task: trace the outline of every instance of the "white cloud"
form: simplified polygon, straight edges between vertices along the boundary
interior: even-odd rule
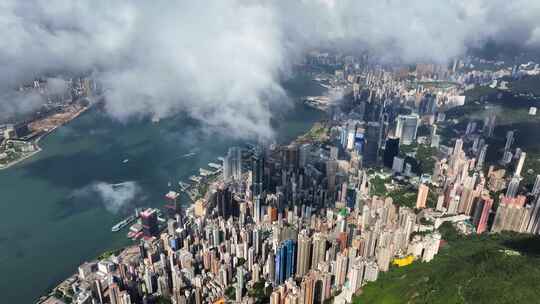
[[[115,214],[127,207],[131,206],[138,199],[139,199],[142,192],[140,187],[135,181],[128,181],[120,183],[114,184],[103,182],[96,182],[74,192],[74,196],[80,199],[91,199],[95,200],[97,198],[100,203],[110,212]]]
[[[21,82],[46,73],[91,72],[107,87],[107,111],[117,119],[128,119],[134,116],[147,115],[167,116],[180,111],[185,111],[213,128],[235,136],[272,136],[268,103],[286,104],[285,94],[279,80],[289,69],[292,60],[309,48],[341,42],[370,48],[380,56],[408,61],[423,60],[444,61],[463,52],[470,46],[479,45],[489,39],[504,42],[511,42],[535,48],[539,46],[540,2],[533,0],[464,0],[442,1],[420,0],[403,1],[391,0],[345,0],[251,1],[235,0],[132,2],[98,0],[94,1],[42,0],[27,1],[5,0],[0,4],[0,66],[0,91],[11,90]]]

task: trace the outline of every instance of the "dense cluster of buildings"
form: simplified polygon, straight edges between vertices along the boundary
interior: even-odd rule
[[[536,203],[540,190],[540,176],[527,197],[519,187],[526,153],[513,150],[513,134],[509,134],[504,161],[515,166],[512,176],[506,176],[506,169],[486,168],[487,138],[493,136],[495,116],[488,117],[484,123],[472,124],[449,147],[442,144],[436,125],[445,121],[444,111],[465,102],[462,91],[471,81],[458,61],[451,68],[434,65],[418,65],[416,71],[406,71],[366,65],[366,58],[338,57],[317,53],[309,56],[306,63],[332,65],[340,62],[340,68],[332,77],[332,83],[348,88],[349,92],[340,107],[329,107],[330,119],[324,124],[328,140],[297,141],[285,146],[266,146],[251,148],[232,147],[223,159],[223,175],[211,184],[205,196],[186,209],[181,208],[176,194],[166,222],[161,224],[154,209],[148,209],[139,214],[143,237],[138,245],[130,247],[115,255],[81,265],[78,272],[55,289],[55,294],[42,303],[61,303],[64,296],[79,304],[102,303],[124,304],[137,303],[225,303],[314,304],[332,300],[336,303],[349,303],[365,284],[374,281],[394,264],[399,267],[416,262],[429,262],[434,258],[443,242],[437,228],[446,222],[452,222],[467,234],[507,230],[538,233],[540,226],[540,204]],[[413,206],[407,206],[390,195],[374,195],[374,178],[382,174],[389,194],[393,187],[412,186],[416,191]],[[417,170],[413,158],[400,152],[405,146],[427,146],[437,151],[428,157],[434,162],[433,171]],[[424,81],[453,80],[455,84],[446,88],[418,85],[412,89],[408,78],[411,74]],[[419,135],[419,126],[427,126],[427,134]]]

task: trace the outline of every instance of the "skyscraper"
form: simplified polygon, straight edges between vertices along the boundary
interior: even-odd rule
[[[318,267],[318,263],[323,261],[325,260],[326,250],[326,238],[323,234],[319,233],[315,233],[313,236],[313,243],[312,258],[311,267],[312,269],[316,269]]]
[[[536,195],[540,194],[540,175],[537,175],[532,189],[531,192],[531,194],[536,196]]]
[[[354,128],[350,128],[347,132],[346,149],[349,151],[353,150],[355,146],[355,138],[356,132]]]
[[[365,148],[366,142],[364,131],[364,129],[358,129],[355,134],[354,139],[354,148],[358,154],[362,155]]]
[[[416,204],[416,208],[419,209],[425,208],[429,191],[429,187],[424,184],[420,184],[418,191],[417,199]]]
[[[121,304],[120,291],[120,290],[117,284],[116,283],[112,283],[109,287],[109,299],[111,304]]]
[[[283,148],[282,155],[282,162],[285,168],[293,169],[293,170],[298,168],[299,166],[299,149],[298,145],[294,144],[291,144]]]
[[[306,231],[302,231],[298,236],[298,244],[297,267],[297,271],[296,273],[298,277],[302,277],[307,274],[310,268],[311,260],[311,240],[309,236]]]
[[[514,176],[520,177],[521,175],[521,171],[522,171],[525,160],[526,154],[525,152],[521,152],[520,155],[514,174]]]
[[[494,132],[496,116],[493,112],[492,114],[491,114],[487,117],[486,118],[484,122],[484,127],[483,132],[486,137],[492,137]]]
[[[346,250],[345,252],[339,252],[336,257],[335,277],[335,281],[336,285],[341,286],[345,283],[346,276],[348,267],[348,258],[346,254]]]
[[[514,131],[508,131],[506,137],[506,141],[504,150],[507,151],[509,151],[514,141]]]
[[[297,255],[296,253],[297,249],[297,245],[296,241],[292,240],[288,240],[284,241],[284,243],[285,248],[286,246],[287,252],[287,258],[285,275],[285,279],[287,279],[294,276],[296,268],[296,259]]]
[[[255,222],[256,223],[260,223],[262,219],[262,212],[261,207],[262,209],[261,202],[261,197],[260,195],[256,195],[253,199],[253,219]]]
[[[363,166],[374,166],[377,162],[378,158],[379,146],[379,135],[381,127],[378,122],[368,122],[366,135],[367,135],[365,148],[363,152]]]
[[[336,190],[336,182],[338,166],[338,162],[334,160],[330,160],[326,162],[327,185],[327,189],[332,192]]]
[[[410,115],[399,115],[397,119],[397,124],[396,128],[395,135],[400,138],[400,144],[405,145],[409,145],[413,143],[416,139],[419,122],[419,118],[417,114],[412,114]]]
[[[157,214],[156,209],[154,209],[148,208],[140,213],[141,222],[143,229],[143,234],[145,237],[149,237],[156,236],[159,234],[159,230],[157,218]]]
[[[527,232],[531,233],[536,234],[540,233],[540,198],[536,199],[527,228]]]
[[[473,220],[473,224],[476,228],[476,234],[480,234],[487,230],[487,225],[489,214],[493,204],[493,199],[486,197],[481,197],[477,202],[475,208]]]
[[[276,252],[275,261],[275,282],[278,284],[282,284],[286,280],[294,275],[296,267],[296,241],[289,239],[282,242],[281,246],[279,246]]]
[[[243,267],[241,266],[237,268],[237,293],[240,293],[240,298],[242,297],[244,288],[245,280],[245,271]]]
[[[480,170],[483,168],[483,164],[484,164],[487,151],[488,145],[486,144],[487,145],[483,145],[479,152],[478,159],[476,165],[476,170]]]
[[[383,163],[385,167],[392,168],[393,164],[394,158],[395,157],[399,155],[399,138],[395,137],[391,137],[393,138],[388,138],[386,141],[383,157]]]
[[[457,138],[455,144],[453,151],[453,157],[458,157],[461,153],[463,149],[462,150],[463,145],[463,141],[461,138]]]
[[[518,176],[514,176],[510,181],[507,189],[506,196],[512,198],[516,197],[518,190],[520,181],[520,177]]]
[[[242,171],[242,151],[240,147],[231,147],[228,152],[223,162],[223,177],[225,182],[238,181],[241,179]]]
[[[253,154],[252,165],[252,195],[254,196],[262,194],[264,190],[265,180],[265,160],[263,152],[258,150]]]
[[[174,218],[178,214],[181,221],[182,217],[182,212],[181,208],[180,199],[179,198],[180,194],[174,191],[170,191],[164,196],[167,200],[165,206],[164,206],[167,211],[169,218]],[[181,222],[180,225],[182,224]]]
[[[234,200],[232,193],[228,186],[224,187],[218,188],[215,194],[215,201],[217,209],[218,215],[227,220],[230,216],[238,216],[239,210],[236,200]]]

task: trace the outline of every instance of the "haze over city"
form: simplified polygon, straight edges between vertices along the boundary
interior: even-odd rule
[[[213,304],[516,303],[536,303],[540,296],[540,134],[540,30],[540,2],[535,0],[423,0],[159,1],[133,1],[3,0],[0,4],[0,179],[0,273],[0,302],[51,304]]]
[[[38,76],[65,77],[74,73],[90,74],[105,85],[108,113],[121,120],[146,115],[169,116],[182,110],[213,127],[227,129],[240,136],[270,136],[268,102],[287,107],[281,80],[290,76],[291,67],[305,51],[318,47],[335,47],[343,45],[349,50],[370,50],[383,60],[409,63],[417,61],[446,62],[455,56],[464,54],[472,47],[481,48],[487,41],[527,48],[539,47],[540,41],[540,22],[537,17],[540,4],[533,0],[507,1],[410,1],[403,3],[396,1],[266,1],[251,3],[247,1],[232,1],[137,3],[98,1],[75,3],[68,1],[24,1],[8,0],[2,5],[3,37],[0,48],[3,71],[1,81],[2,96],[1,112],[26,111],[40,105],[30,95],[13,96],[13,88]]]

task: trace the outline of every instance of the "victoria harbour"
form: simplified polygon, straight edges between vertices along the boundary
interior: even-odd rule
[[[68,275],[82,262],[94,258],[104,251],[128,245],[131,241],[126,238],[125,232],[111,233],[111,227],[136,206],[162,207],[164,200],[163,196],[171,187],[177,189],[178,181],[183,180],[225,153],[231,145],[245,143],[207,130],[199,123],[185,116],[164,119],[157,123],[146,120],[123,123],[114,120],[100,110],[93,109],[44,138],[39,144],[43,150],[35,156],[11,168],[0,171],[0,184],[2,195],[1,211],[5,216],[0,225],[0,270],[8,279],[0,281],[0,290],[11,303],[27,303],[33,301]],[[312,124],[324,117],[321,112],[298,102],[285,114],[277,114],[275,128],[276,137],[280,141],[290,141],[310,128]],[[108,198],[87,190],[97,183],[112,185],[131,181],[138,189],[134,197],[118,210],[109,206]],[[320,94],[323,90],[315,83],[302,81],[291,84],[290,95],[294,97],[303,90],[310,94]],[[18,290],[10,289],[11,284],[18,284]]]

